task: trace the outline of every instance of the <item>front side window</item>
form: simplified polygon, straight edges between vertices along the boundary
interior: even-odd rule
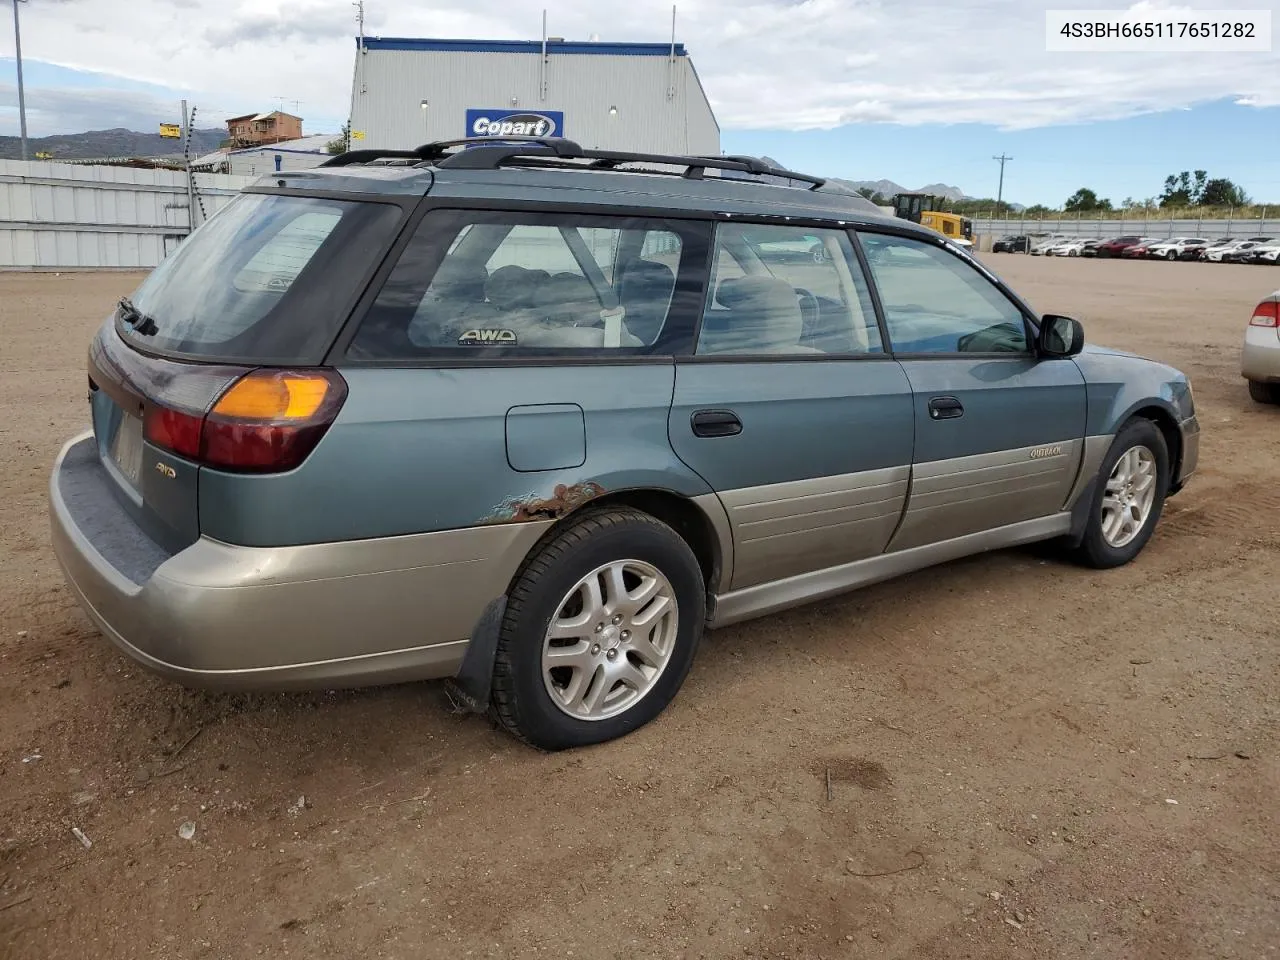
[[[679,299],[681,265],[699,244],[697,228],[638,218],[436,210],[425,216],[356,334],[348,353],[355,359],[409,359],[420,357],[478,358],[509,355],[579,353],[590,351],[653,353],[667,348],[674,334],[668,322]]]
[[[860,238],[880,296],[892,349],[898,353],[1026,353],[1029,349],[1026,326],[1021,310],[977,269],[941,247],[916,239],[882,234],[862,233]]]
[[[717,226],[712,277],[706,300],[697,348],[698,355],[855,354],[884,352],[865,279],[845,231],[737,223]]]

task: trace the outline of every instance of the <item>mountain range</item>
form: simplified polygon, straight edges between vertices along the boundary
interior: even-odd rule
[[[956,201],[968,199],[967,195],[958,187],[941,183],[928,184],[915,190],[910,190],[891,180],[849,180],[838,178],[829,178],[828,182],[856,191],[867,189],[879,194],[886,199],[891,199],[894,195],[902,193],[921,193]]]
[[[880,194],[886,201],[891,200],[895,195],[903,193],[921,193],[956,201],[970,198],[958,187],[940,183],[932,183],[915,190],[910,190],[891,180],[851,180],[831,177],[827,179],[827,184],[852,192],[858,192],[864,189]],[[759,158],[773,167],[787,169],[781,162],[767,156]]]
[[[160,137],[158,133],[143,133],[120,128],[112,129],[28,139],[29,158],[35,160],[37,153],[49,153],[56,159],[85,159],[131,157],[140,158],[156,158],[182,156],[183,144],[181,140]],[[226,129],[211,128],[192,130],[191,147],[192,157],[215,151],[227,136]],[[21,159],[21,142],[19,137],[0,137],[0,159]]]

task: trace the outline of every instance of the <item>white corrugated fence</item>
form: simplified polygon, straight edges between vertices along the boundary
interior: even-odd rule
[[[0,160],[0,270],[148,269],[155,266],[191,231],[186,174],[171,170]],[[196,223],[218,210],[256,177],[194,174]]]

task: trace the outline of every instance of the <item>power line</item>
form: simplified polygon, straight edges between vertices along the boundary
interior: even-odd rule
[[[1002,153],[1000,156],[991,158],[1000,163],[1000,170],[997,201],[997,210],[1002,200],[1002,195],[1005,163],[1013,159],[1012,157],[1006,156]]]
[[[15,40],[16,74],[19,111],[20,118],[21,152],[22,161],[26,161],[29,157],[22,60],[20,33],[19,3],[27,0],[13,0],[13,8]]]

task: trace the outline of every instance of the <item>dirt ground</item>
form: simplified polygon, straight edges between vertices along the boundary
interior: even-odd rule
[[[137,278],[123,275],[0,275],[0,956],[7,958],[475,957],[1138,958],[1276,957],[1280,951],[1280,411],[1251,404],[1238,373],[1239,344],[1253,304],[1280,284],[1280,271],[1258,267],[993,257],[987,259],[1040,309],[1078,316],[1091,339],[1175,363],[1192,376],[1203,430],[1201,474],[1170,504],[1151,544],[1135,564],[1105,574],[1072,567],[1037,549],[989,554],[708,636],[684,690],[661,719],[623,741],[577,752],[544,756],[495,731],[484,718],[450,713],[437,685],[290,696],[220,696],[191,692],[143,673],[94,632],[64,589],[47,541],[46,474],[62,440],[86,425],[85,348],[98,321]]]

